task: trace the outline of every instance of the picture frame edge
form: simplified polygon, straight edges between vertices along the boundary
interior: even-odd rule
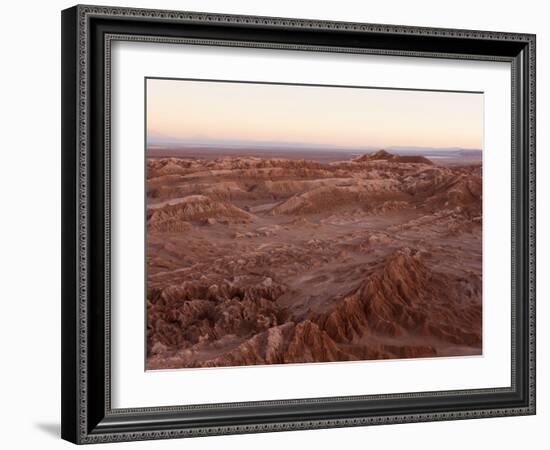
[[[536,344],[535,340],[536,312],[535,198],[536,110],[536,34],[513,33],[390,25],[364,24],[315,20],[250,16],[84,5],[78,5],[62,11],[62,323],[62,438],[78,444],[90,443],[260,432],[370,425],[381,423],[401,423],[536,414]],[[526,164],[523,168],[526,182],[520,194],[525,197],[525,252],[524,259],[526,274],[525,285],[519,288],[527,295],[524,299],[525,317],[525,349],[524,360],[519,362],[525,372],[526,382],[517,407],[490,408],[476,412],[467,410],[387,416],[387,422],[380,416],[357,417],[300,422],[296,421],[254,425],[237,425],[183,428],[162,430],[110,431],[108,421],[112,420],[107,403],[92,406],[88,398],[90,381],[101,385],[101,369],[91,373],[88,359],[90,326],[88,273],[90,247],[89,234],[91,223],[88,194],[92,180],[89,173],[87,143],[90,138],[87,105],[89,99],[88,72],[89,21],[96,16],[107,18],[120,16],[145,21],[150,20],[204,23],[210,16],[212,22],[277,28],[282,31],[312,26],[319,30],[341,33],[381,33],[386,35],[423,36],[497,41],[520,44],[526,52],[524,74],[527,78],[520,86],[526,98],[525,104],[519,116],[527,127],[521,149],[525,154]],[[103,426],[95,420],[90,420],[91,416],[107,418]],[[103,392],[107,401],[109,393]],[[254,25],[246,21],[255,20]]]

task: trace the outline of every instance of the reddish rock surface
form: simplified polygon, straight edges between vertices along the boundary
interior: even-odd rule
[[[192,158],[164,158],[147,160],[147,369],[229,366],[470,355],[482,353],[481,219],[482,189],[480,165],[440,166],[421,156],[398,156],[382,150],[346,161],[326,162],[251,157],[225,157],[212,160]]]

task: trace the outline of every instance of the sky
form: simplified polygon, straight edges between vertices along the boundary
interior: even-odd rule
[[[382,89],[372,88],[338,87],[180,80],[147,79],[146,103],[147,107],[147,140],[149,145],[221,142],[249,142],[292,143],[348,147],[374,146],[382,148],[395,146],[478,149],[483,148],[483,94]]]

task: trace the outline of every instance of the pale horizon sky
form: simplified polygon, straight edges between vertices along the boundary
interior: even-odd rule
[[[483,149],[483,93],[444,92],[316,86],[181,80],[147,79],[147,143],[165,140],[182,142],[213,141],[238,141],[295,142],[305,144],[350,147],[373,146],[382,148],[394,146]]]

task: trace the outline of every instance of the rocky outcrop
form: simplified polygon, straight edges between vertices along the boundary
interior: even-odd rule
[[[209,197],[202,195],[190,195],[170,202],[165,204],[149,206],[147,212],[147,227],[155,231],[178,231],[177,226],[178,223],[186,223],[194,221],[212,219],[236,222],[246,222],[252,219],[251,214],[227,202],[213,200]]]
[[[394,163],[422,164],[428,165],[432,165],[434,163],[427,158],[422,156],[412,155],[398,155],[390,153],[384,150],[380,150],[378,151],[366,154],[353,160],[354,162],[361,163],[377,161],[382,161]]]
[[[481,294],[481,281],[478,277],[470,279],[467,288],[461,281],[442,273],[427,268],[418,252],[405,248],[396,252],[357,289],[349,295],[331,311],[320,316],[316,320],[327,333],[338,342],[351,342],[367,335],[381,335],[395,337],[411,334],[432,335],[455,344],[476,345],[481,343],[481,312],[477,303]]]

